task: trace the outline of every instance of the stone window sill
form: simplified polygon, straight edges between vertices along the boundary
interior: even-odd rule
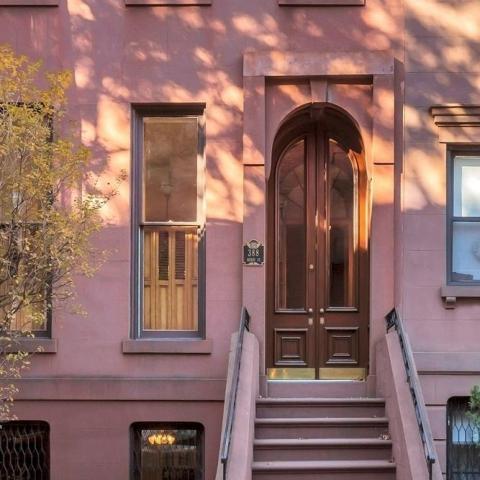
[[[480,285],[445,285],[441,287],[441,296],[444,300],[445,308],[452,309],[456,307],[457,298],[480,298]]]
[[[281,6],[365,6],[365,0],[278,0],[278,5]]]
[[[128,6],[208,6],[212,4],[212,0],[125,0],[125,5]]]
[[[50,7],[58,6],[60,0],[0,0],[0,6],[19,6],[17,7],[26,6]]]
[[[10,347],[5,348],[4,352],[9,353],[25,352],[28,353],[57,353],[58,343],[57,339],[41,338],[20,338],[13,343]]]
[[[173,340],[167,339],[157,339],[151,340],[137,339],[133,340],[131,339],[122,341],[122,352],[125,354],[212,354],[213,342],[209,339],[177,339]]]

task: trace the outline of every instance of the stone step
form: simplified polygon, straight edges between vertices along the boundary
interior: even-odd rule
[[[253,462],[252,471],[254,480],[338,480],[395,480],[395,464],[384,460],[353,460],[349,461],[286,461],[264,462]]]
[[[351,399],[343,398],[258,398],[256,411],[258,418],[283,418],[314,417],[318,418],[323,417],[385,417],[385,403],[384,399],[378,398],[355,398]]]
[[[344,381],[340,380],[330,381],[326,380],[318,381],[301,381],[269,380],[267,383],[267,393],[268,397],[281,397],[286,398],[297,397],[338,398],[351,398],[368,397],[368,382],[364,381]]]
[[[256,418],[255,423],[255,435],[257,439],[274,438],[290,439],[295,438],[299,439],[306,438],[388,438],[388,419],[384,417],[377,418]]]
[[[254,442],[254,461],[308,461],[341,460],[391,460],[392,456],[392,442],[389,440],[366,438],[368,439],[347,438],[345,439],[256,439]]]

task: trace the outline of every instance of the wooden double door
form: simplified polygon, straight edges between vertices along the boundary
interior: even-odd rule
[[[366,196],[367,182],[360,143],[351,128],[342,129],[341,122],[310,121],[305,124],[298,124],[287,130],[276,144],[268,189],[267,323],[267,372],[270,379],[365,379],[368,369],[369,333],[369,283]]]

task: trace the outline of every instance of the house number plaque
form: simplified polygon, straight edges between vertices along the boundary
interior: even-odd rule
[[[247,266],[260,266],[264,264],[264,245],[256,240],[252,240],[243,245],[243,264]]]

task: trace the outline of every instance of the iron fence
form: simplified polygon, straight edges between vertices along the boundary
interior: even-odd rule
[[[49,427],[47,423],[43,422],[25,422],[8,422],[0,425],[0,480],[49,480]]]
[[[447,425],[448,429],[447,452],[447,480],[480,480],[480,426],[468,415],[469,407],[469,399],[466,397],[457,397],[449,400],[447,407]]]

